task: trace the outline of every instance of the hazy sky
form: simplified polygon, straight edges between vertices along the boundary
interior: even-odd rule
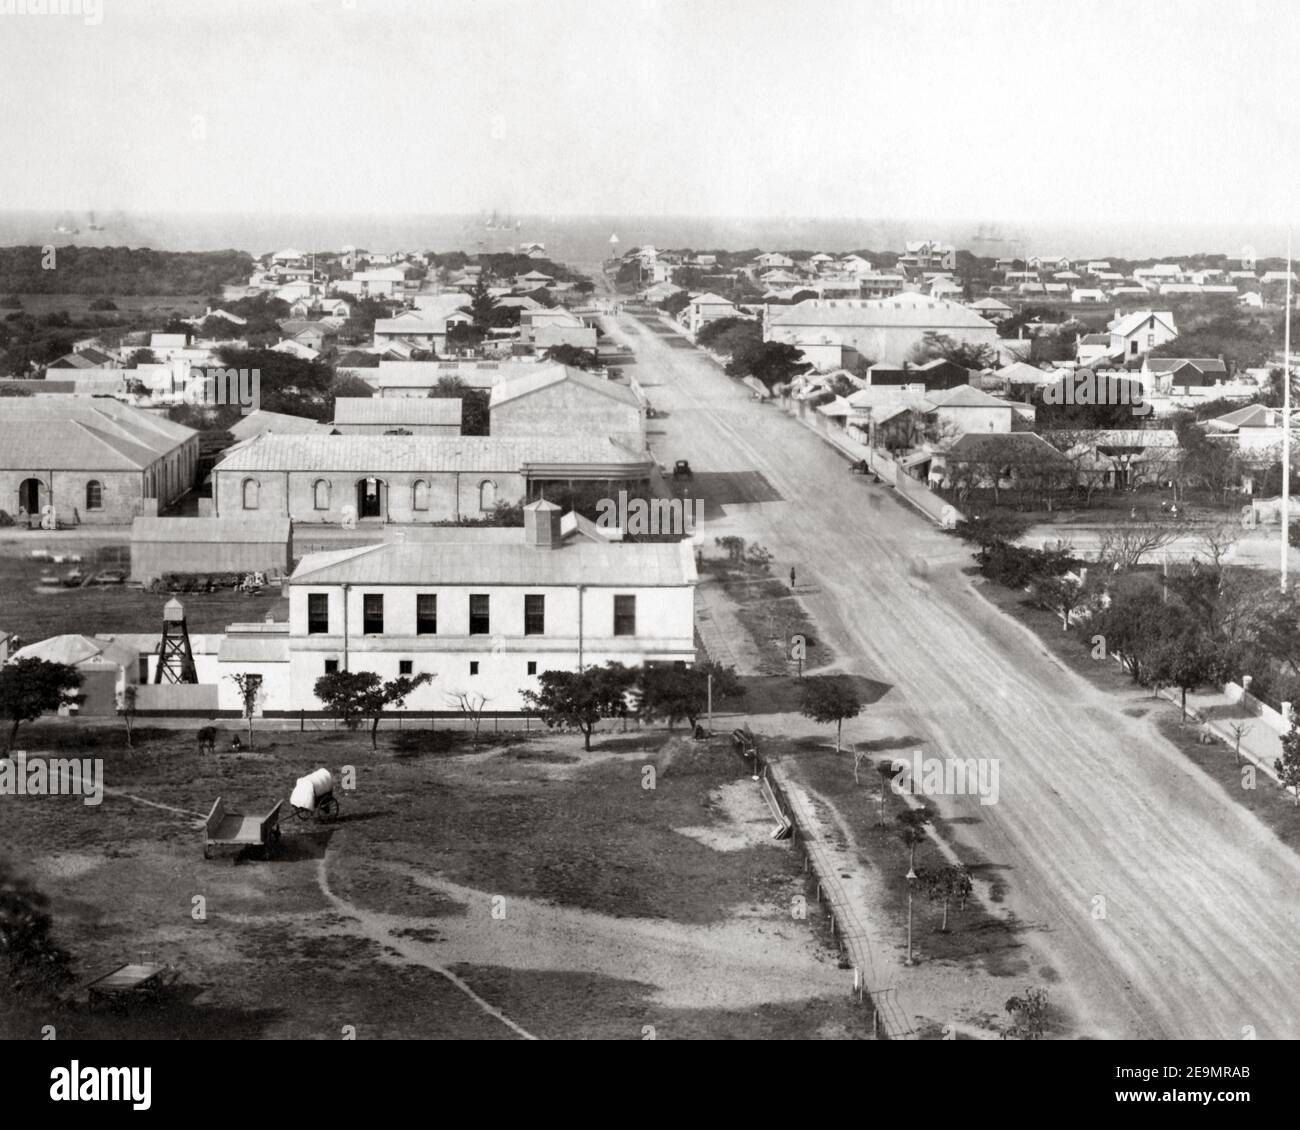
[[[0,15],[0,208],[324,212],[446,212],[714,214],[732,216],[944,216],[982,219],[1286,223],[1300,213],[1300,150],[1295,89],[1300,3],[1290,0],[620,0],[103,0],[99,24],[75,15]],[[0,0],[1,13],[25,0]]]

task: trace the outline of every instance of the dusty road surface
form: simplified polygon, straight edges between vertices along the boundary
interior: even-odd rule
[[[961,838],[1000,871],[1030,947],[1045,957],[1042,979],[1062,978],[1050,991],[1069,1002],[1082,1035],[1119,1038],[1240,1038],[1251,1028],[1260,1039],[1300,1037],[1300,985],[1292,974],[1300,913],[1300,861],[1149,727],[1053,660],[1028,632],[982,599],[961,572],[969,553],[879,486],[849,476],[844,458],[775,406],[759,404],[703,354],[624,315],[604,320],[612,339],[634,345],[635,373],[665,418],[653,422],[652,445],[661,464],[689,458],[695,472],[694,491],[708,501],[706,539],[732,531],[768,545],[778,576],[797,565],[801,594],[847,670],[892,684],[892,690],[853,724],[856,735],[918,735],[928,756],[1000,758],[1001,796],[994,806],[969,798],[939,801],[940,811],[959,822]]]

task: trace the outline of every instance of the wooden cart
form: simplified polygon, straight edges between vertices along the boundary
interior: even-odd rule
[[[280,839],[279,816],[283,801],[277,801],[273,808],[264,816],[232,813],[225,809],[222,798],[218,797],[205,821],[204,830],[204,859],[211,859],[214,848],[226,846],[245,847],[261,847],[268,856]]]
[[[166,965],[142,962],[124,964],[87,985],[89,1007],[92,1011],[105,1002],[113,1007],[124,1008],[131,1002],[153,1000],[175,980],[176,972]]]

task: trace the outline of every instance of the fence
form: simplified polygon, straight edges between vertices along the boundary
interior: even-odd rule
[[[873,1010],[873,1028],[880,1039],[903,1039],[914,1036],[914,1031],[892,988],[868,987],[867,978],[874,965],[869,950],[869,935],[838,879],[839,870],[813,831],[801,821],[799,807],[791,803],[775,758],[769,760],[759,751],[757,739],[749,738],[760,785],[768,802],[791,829],[791,836],[804,853],[804,871],[815,876],[817,902],[826,904],[834,942],[853,970],[853,992],[859,1001],[869,1002]]]

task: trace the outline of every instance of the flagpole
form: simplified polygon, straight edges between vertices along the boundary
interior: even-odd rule
[[[1282,493],[1281,517],[1280,592],[1287,592],[1289,545],[1290,441],[1291,429],[1290,390],[1290,333],[1292,298],[1291,274],[1292,248],[1292,236],[1289,228],[1288,233],[1286,279],[1286,306],[1284,322],[1283,424]]]

